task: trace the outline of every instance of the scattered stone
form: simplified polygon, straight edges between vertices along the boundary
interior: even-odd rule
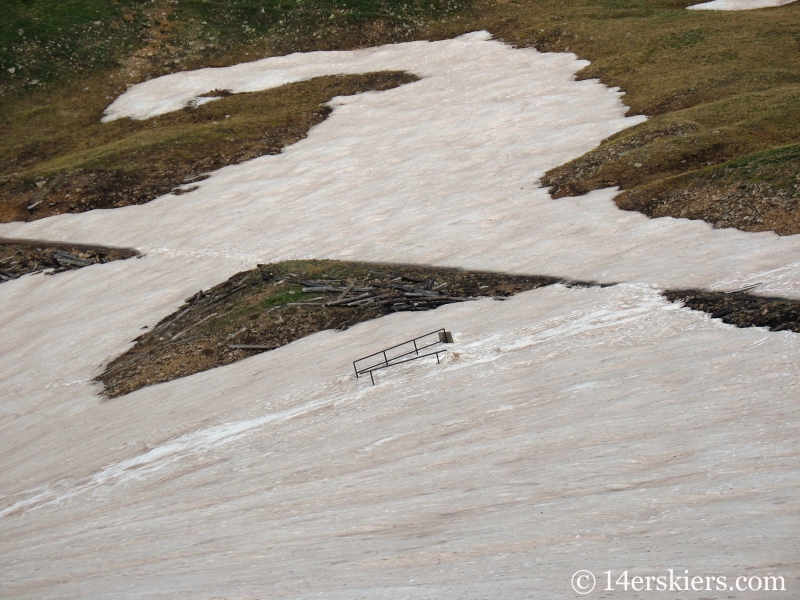
[[[691,309],[706,312],[713,318],[738,327],[766,327],[773,331],[792,331],[800,334],[800,300],[756,296],[739,291],[729,292],[715,292],[689,289],[691,290],[674,290],[664,292],[665,297],[674,302],[678,302]]]

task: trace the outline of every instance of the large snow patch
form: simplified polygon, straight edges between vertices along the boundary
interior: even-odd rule
[[[797,523],[796,508],[798,406],[788,391],[800,387],[796,363],[800,340],[796,334],[734,329],[697,312],[680,309],[646,287],[626,285],[600,289],[542,288],[502,302],[482,301],[414,314],[399,314],[363,324],[342,333],[324,332],[253,359],[138,392],[83,413],[61,415],[49,428],[25,418],[26,427],[4,433],[4,447],[30,448],[4,464],[4,490],[40,480],[27,494],[9,494],[10,513],[0,517],[5,597],[270,598],[570,598],[570,575],[579,569],[661,575],[669,568],[701,575],[780,574],[796,582]],[[375,387],[348,374],[344,359],[447,323],[458,340],[443,366],[431,359],[377,374]]]

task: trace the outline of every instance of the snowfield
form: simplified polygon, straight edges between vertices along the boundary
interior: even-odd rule
[[[790,599],[800,583],[796,486],[798,479],[797,334],[731,327],[663,300],[657,289],[694,286],[725,290],[761,281],[760,293],[800,297],[800,238],[725,230],[686,220],[654,219],[616,209],[613,189],[555,201],[536,182],[545,171],[580,155],[643,117],[626,117],[619,91],[573,77],[587,63],[574,56],[513,49],[477,32],[449,41],[408,43],[359,51],[302,54],[168,76],[133,87],[109,107],[106,118],[145,118],[180,108],[210,90],[254,91],[320,75],[402,69],[422,79],[390,91],[335,99],[330,117],[284,153],[221,169],[192,192],[137,206],[0,226],[0,235],[138,247],[146,256],[52,276],[30,276],[0,285],[2,416],[0,492],[0,596],[19,598],[459,598],[574,598],[569,577],[579,569],[661,575],[671,568],[699,575],[783,575],[787,591],[769,597]],[[544,287],[499,303],[488,300],[381,318],[341,333],[324,332],[244,361],[103,402],[92,379],[141,332],[193,294],[259,262],[310,257],[421,263],[622,282],[609,288]],[[457,339],[444,365],[418,362],[376,374],[377,386],[351,376],[351,360],[445,325]],[[726,596],[748,598],[754,593],[730,591]]]
[[[691,10],[712,10],[729,11],[749,10],[763,8],[777,7],[792,3],[797,0],[711,0],[711,1],[686,7]]]

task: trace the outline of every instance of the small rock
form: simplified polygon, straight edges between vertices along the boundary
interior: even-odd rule
[[[41,188],[46,184],[46,180],[41,180],[39,181],[38,181],[34,184],[38,187],[36,188]]]

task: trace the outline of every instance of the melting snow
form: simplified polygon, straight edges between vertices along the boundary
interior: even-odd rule
[[[796,0],[713,0],[711,1],[686,7],[691,10],[710,10],[731,11],[748,10],[781,6],[794,2]]]
[[[29,276],[0,287],[2,454],[0,530],[0,581],[4,597],[312,597],[340,598],[571,597],[569,578],[575,570],[632,569],[647,574],[685,568],[702,575],[775,572],[797,582],[797,360],[798,336],[729,326],[666,302],[653,287],[697,286],[730,288],[764,280],[762,291],[800,297],[800,238],[712,229],[703,223],[622,213],[613,204],[614,189],[554,202],[536,183],[545,171],[587,151],[642,117],[625,117],[619,91],[573,77],[586,63],[570,55],[511,49],[478,33],[443,42],[416,42],[352,52],[302,54],[171,76],[135,86],[108,108],[108,118],[143,118],[180,108],[211,89],[256,90],[326,74],[404,69],[423,79],[394,90],[335,99],[330,117],[284,153],[221,169],[191,194],[164,197],[146,205],[0,226],[0,235],[135,246],[148,255],[51,277]],[[304,257],[412,262],[628,282],[611,288],[533,290],[503,303],[484,301],[383,318],[340,333],[324,332],[251,359],[100,403],[90,379],[147,324],[153,324],[193,292],[260,262]],[[349,360],[445,324],[457,340],[443,365],[414,363],[376,374],[377,386],[351,378]]]

